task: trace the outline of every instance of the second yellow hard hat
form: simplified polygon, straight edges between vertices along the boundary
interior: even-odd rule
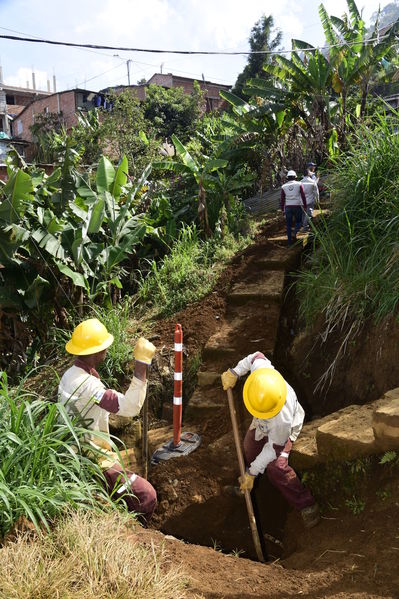
[[[88,355],[97,353],[109,347],[114,342],[114,337],[109,333],[104,325],[97,318],[92,318],[81,322],[73,331],[71,339],[65,346],[66,351],[74,355]]]
[[[283,377],[275,370],[271,368],[263,368],[253,371],[245,382],[243,393],[244,404],[249,412],[258,419],[268,419],[273,417],[279,413],[285,403],[287,394],[287,386]]]

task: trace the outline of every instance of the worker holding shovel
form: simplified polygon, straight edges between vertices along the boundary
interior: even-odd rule
[[[66,405],[67,410],[73,415],[79,414],[93,432],[90,442],[100,452],[101,458],[100,464],[104,472],[108,487],[114,497],[123,499],[129,510],[142,515],[147,522],[151,517],[157,502],[156,492],[150,483],[136,474],[126,469],[119,463],[117,454],[111,451],[108,420],[110,412],[127,417],[133,417],[138,415],[145,400],[147,385],[147,369],[151,362],[156,349],[152,343],[143,338],[139,339],[134,349],[135,367],[133,379],[125,394],[106,388],[100,379],[97,369],[106,357],[107,349],[113,343],[114,338],[100,321],[94,318],[81,322],[75,329],[69,342],[65,345],[67,352],[76,356],[76,360],[61,378],[58,389],[59,401]]]
[[[253,417],[252,421],[243,443],[244,455],[247,468],[245,474],[239,478],[241,492],[252,490],[256,476],[265,472],[273,485],[278,488],[289,504],[300,512],[305,526],[310,529],[319,522],[319,508],[309,490],[305,488],[292,468],[288,464],[289,453],[302,428],[304,417],[304,410],[298,401],[294,390],[274,368],[269,360],[259,351],[239,361],[235,367],[224,372],[221,377],[224,391],[233,388],[240,377],[250,372],[243,389],[244,404]]]

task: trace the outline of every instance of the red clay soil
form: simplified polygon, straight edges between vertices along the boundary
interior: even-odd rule
[[[298,300],[293,286],[285,298],[280,324],[275,361],[283,374],[290,380],[307,412],[308,416],[313,417],[323,416],[351,404],[362,405],[376,400],[389,390],[399,386],[398,350],[399,344],[399,321],[397,315],[389,316],[383,321],[377,324],[371,321],[365,323],[358,333],[349,339],[345,352],[337,362],[337,371],[324,387],[317,387],[319,381],[335,359],[346,331],[336,330],[324,341],[320,338],[324,330],[324,323],[320,318],[311,329],[306,330],[298,317]],[[293,278],[287,284],[293,283]]]
[[[170,346],[172,342],[171,335],[177,322],[182,325],[184,336],[184,344],[191,355],[203,347],[211,335],[220,329],[220,321],[226,308],[226,296],[232,284],[239,281],[242,273],[247,271],[249,265],[258,257],[264,256],[273,247],[268,237],[280,231],[281,227],[281,220],[275,218],[262,227],[252,245],[235,255],[230,264],[223,270],[213,291],[206,297],[200,301],[190,305],[170,318],[158,321],[154,328],[154,334],[159,335],[155,342],[158,348],[164,345]]]
[[[154,530],[137,532],[140,541],[158,540],[164,543],[172,561],[181,565],[183,571],[192,578],[187,596],[211,599],[284,598],[352,598],[361,599],[386,598],[399,599],[399,486],[395,478],[390,483],[389,492],[384,492],[386,481],[375,480],[362,497],[366,507],[359,516],[345,506],[339,488],[329,497],[317,497],[321,502],[330,504],[319,525],[310,531],[305,531],[297,513],[289,510],[283,499],[264,477],[260,477],[255,494],[262,530],[281,542],[282,546],[266,541],[265,548],[275,563],[263,565],[251,560],[235,557],[211,549],[213,544],[230,553],[234,548],[246,550],[245,556],[255,558],[244,501],[223,491],[225,485],[234,484],[238,471],[234,451],[230,452],[228,461],[223,453],[210,456],[209,445],[224,435],[231,445],[231,427],[228,409],[226,405],[198,424],[203,445],[194,453],[151,468],[150,479],[158,491],[159,504],[152,526],[195,545],[184,543]],[[176,322],[182,322],[188,356],[203,348],[206,341],[228,321],[226,294],[231,285],[250,272],[255,257],[265,255],[271,246],[266,236],[283,224],[273,224],[259,236],[255,245],[242,252],[224,272],[213,294],[168,320],[159,322],[156,332],[160,337],[156,345],[171,345],[170,336]],[[287,309],[280,321],[280,342],[287,346],[292,336],[292,325],[296,326],[296,313]],[[292,368],[287,368],[288,353],[277,348],[277,365],[294,385],[301,379],[301,368],[292,381]],[[345,363],[336,377],[347,376],[345,369],[357,367]],[[253,333],[261,337],[259,324],[255,316]],[[301,396],[307,392],[300,387],[300,399],[306,405]],[[244,417],[241,413],[242,435],[244,431]],[[208,535],[210,526],[214,533],[213,540]],[[367,349],[369,360],[372,351]]]
[[[399,490],[397,482],[390,499],[383,500],[372,493],[366,497],[366,510],[356,517],[349,509],[334,509],[324,514],[321,523],[310,531],[305,531],[294,513],[289,514],[290,536],[295,539],[296,549],[290,557],[264,564],[239,557],[224,554],[217,550],[182,542],[151,530],[137,532],[139,542],[152,540],[164,544],[172,563],[181,565],[183,573],[190,576],[189,590],[198,596],[208,599],[236,599],[263,598],[284,599],[289,597],[310,599],[337,598],[369,599],[382,598],[398,599],[399,595],[398,553],[399,549]]]

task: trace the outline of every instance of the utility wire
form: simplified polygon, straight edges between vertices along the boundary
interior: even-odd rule
[[[180,50],[169,50],[149,49],[125,47],[120,47],[96,44],[84,44],[43,39],[37,39],[0,34],[0,39],[6,39],[16,41],[23,41],[33,43],[43,43],[53,45],[82,48],[111,50],[135,52],[162,54],[202,55],[251,55],[255,54],[264,55],[273,55],[290,54],[294,50],[268,51],[202,51]],[[311,46],[299,49],[302,51],[307,51],[328,50],[332,48],[345,46],[349,47],[359,45],[359,42],[346,42],[343,40],[342,42],[319,48]],[[380,41],[388,36],[386,33],[385,35],[361,41],[362,44],[369,44],[375,41]]]
[[[20,34],[18,35],[28,36],[37,40],[41,40],[40,39],[39,37],[29,33],[23,32],[0,26],[0,30],[8,31],[10,32]],[[93,50],[85,49],[83,47],[83,51],[89,52],[102,56],[113,57],[113,55],[111,54],[101,52],[97,52]]]
[[[79,87],[84,84],[92,80],[102,76],[107,73],[109,72],[125,66],[125,63],[112,67],[101,73],[91,77],[84,80],[84,82],[77,84],[76,87]]]

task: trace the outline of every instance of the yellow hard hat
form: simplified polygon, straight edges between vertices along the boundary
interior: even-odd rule
[[[98,353],[109,347],[114,342],[114,337],[109,333],[104,325],[97,318],[91,318],[82,322],[74,329],[71,340],[67,342],[65,348],[68,353],[75,355],[88,355]]]
[[[286,401],[287,387],[285,380],[277,371],[271,368],[260,368],[251,373],[245,383],[243,391],[243,397],[246,408],[255,417],[261,419],[268,419],[273,417],[279,413]]]

